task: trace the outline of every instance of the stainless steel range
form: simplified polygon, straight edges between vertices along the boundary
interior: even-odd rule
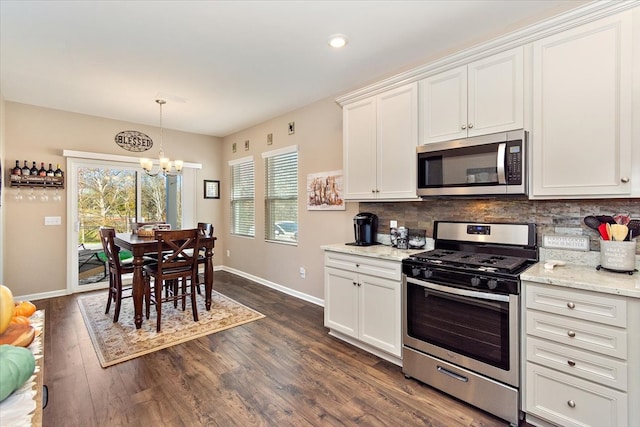
[[[417,379],[508,421],[517,426],[521,418],[519,393],[520,377],[519,349],[520,343],[520,273],[539,260],[535,224],[477,223],[435,221],[434,226],[435,249],[414,255],[403,261],[403,371],[406,376]]]

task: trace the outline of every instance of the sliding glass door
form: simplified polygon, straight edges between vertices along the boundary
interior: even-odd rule
[[[100,226],[107,226],[115,228],[117,232],[130,232],[132,222],[169,222],[175,230],[182,227],[182,176],[172,177],[157,176],[151,177],[142,172],[140,168],[128,163],[91,160],[71,159],[68,180],[70,191],[73,230],[70,237],[77,243],[77,271],[71,271],[72,291],[89,290],[106,287],[107,281],[104,256],[99,236]],[[120,259],[127,259],[132,255],[123,251]]]

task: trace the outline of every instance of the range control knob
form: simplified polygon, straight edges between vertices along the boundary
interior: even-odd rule
[[[480,277],[476,276],[471,278],[471,285],[475,287],[479,286],[481,282],[481,281]]]
[[[487,287],[492,290],[496,289],[498,285],[498,281],[495,279],[489,279],[487,283]]]
[[[420,274],[420,270],[422,270],[418,267],[413,267],[411,271],[412,276],[415,277],[419,276]]]
[[[433,273],[434,272],[430,269],[425,269],[423,272],[423,277],[427,279],[432,277]]]

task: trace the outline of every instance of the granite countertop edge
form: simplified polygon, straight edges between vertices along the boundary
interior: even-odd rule
[[[599,270],[592,266],[568,264],[563,266],[556,266],[552,269],[544,269],[544,262],[539,262],[531,267],[521,274],[521,280],[526,281],[563,287],[597,292],[636,298],[640,298],[640,274],[637,272],[631,275],[623,272],[616,272],[608,271],[603,269]]]
[[[388,260],[401,262],[404,259],[414,254],[426,251],[428,249],[412,249],[404,250],[388,245],[383,244],[368,246],[357,246],[347,245],[343,243],[336,244],[321,245],[322,250],[369,257]]]

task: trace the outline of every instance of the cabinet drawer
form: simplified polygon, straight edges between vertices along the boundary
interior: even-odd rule
[[[627,306],[625,298],[592,293],[574,289],[569,290],[537,285],[525,281],[526,304],[527,308],[539,310],[579,319],[587,320],[614,326],[627,327]]]
[[[399,281],[401,280],[401,263],[377,258],[352,255],[328,251],[325,251],[325,266],[356,272]]]
[[[618,391],[536,365],[528,362],[526,370],[526,406],[525,411],[562,426],[571,426],[624,427],[628,425],[627,414],[628,403],[626,394]]]
[[[625,360],[627,356],[627,334],[625,330],[595,323],[572,319],[562,316],[530,310],[526,310],[527,334],[546,339],[566,345],[572,346]]]
[[[627,391],[627,363],[616,359],[598,355],[574,348],[527,336],[527,347],[526,352],[528,361],[561,371],[567,374],[572,375],[623,391]]]

